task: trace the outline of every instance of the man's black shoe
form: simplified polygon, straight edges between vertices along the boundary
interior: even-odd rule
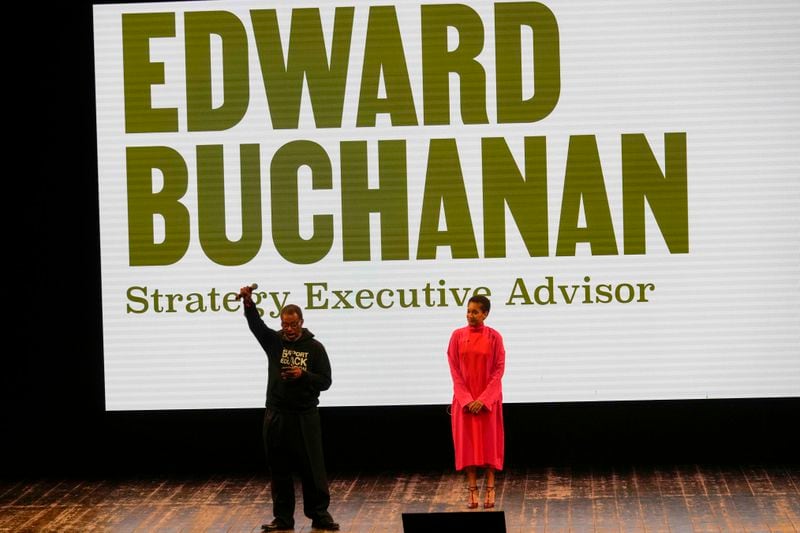
[[[276,531],[289,531],[294,529],[293,525],[289,525],[277,519],[273,519],[270,523],[261,525],[261,530],[269,532]]]
[[[331,520],[326,521],[312,521],[312,529],[322,530],[329,531],[338,531],[340,528],[339,524]]]

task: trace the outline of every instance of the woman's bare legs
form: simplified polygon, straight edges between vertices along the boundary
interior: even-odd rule
[[[496,495],[495,490],[495,473],[494,468],[488,467],[486,471],[486,495],[485,497],[484,508],[493,508],[495,505],[495,499]]]
[[[469,495],[468,508],[473,509],[478,507],[477,483],[477,479],[476,466],[465,467],[465,469],[467,478]]]

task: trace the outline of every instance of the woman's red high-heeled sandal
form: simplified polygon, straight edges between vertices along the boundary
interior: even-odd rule
[[[478,487],[476,486],[468,487],[469,494],[468,509],[474,509],[478,507],[477,495]]]
[[[483,506],[486,509],[495,508],[495,486],[486,486],[486,498]],[[491,499],[490,497],[491,494]]]

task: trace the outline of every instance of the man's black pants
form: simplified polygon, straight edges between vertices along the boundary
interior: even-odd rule
[[[289,412],[272,408],[266,409],[263,426],[263,437],[267,462],[271,471],[271,487],[274,517],[290,526],[294,526],[295,493],[292,472],[296,471],[301,475],[304,507],[304,514],[313,521],[328,521],[332,520],[328,510],[330,499],[322,449],[321,428],[317,407],[303,412]]]

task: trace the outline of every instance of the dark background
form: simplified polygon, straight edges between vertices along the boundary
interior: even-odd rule
[[[101,299],[91,3],[83,1],[5,19],[13,27],[12,42],[7,45],[14,74],[9,82],[14,98],[7,98],[5,130],[14,138],[7,145],[6,180],[24,183],[22,189],[6,197],[6,245],[15,251],[4,258],[9,269],[6,306],[12,318],[6,321],[8,348],[3,360],[12,370],[3,372],[3,462],[1,472],[9,476],[96,476],[249,472],[262,470],[261,409],[196,411],[104,412]],[[612,402],[505,405],[507,466],[574,465],[797,463],[797,455],[791,437],[798,420],[799,398]],[[323,408],[322,417],[327,460],[330,470],[435,469],[450,468],[453,462],[448,416],[444,406]],[[48,46],[41,50],[28,47],[33,39],[44,39]],[[43,23],[36,30],[21,21]]]

